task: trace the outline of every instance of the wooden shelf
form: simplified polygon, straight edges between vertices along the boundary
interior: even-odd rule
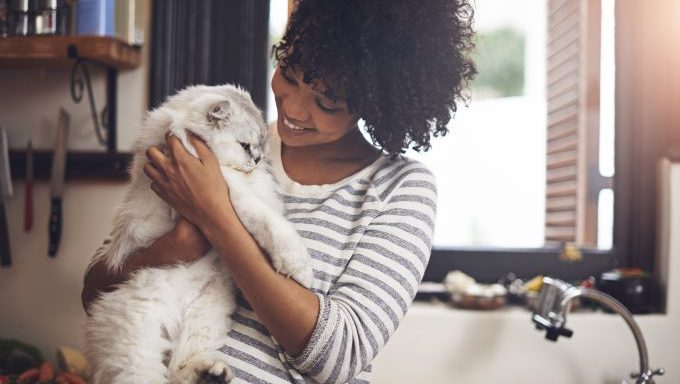
[[[142,59],[141,48],[131,46],[117,38],[94,36],[14,36],[0,39],[0,67],[23,67],[28,66],[72,67],[71,87],[77,87],[78,83],[82,92],[86,94],[82,87],[90,87],[89,76],[83,76],[84,67],[91,64],[104,66],[106,70],[106,105],[108,111],[106,121],[107,131],[107,152],[84,152],[72,151],[67,153],[65,175],[66,179],[90,179],[127,180],[127,170],[132,158],[132,153],[120,153],[116,151],[116,125],[117,71],[139,67]],[[52,151],[34,151],[34,176],[36,180],[48,180],[50,176],[52,157]],[[26,155],[24,151],[9,150],[12,178],[21,179],[25,177]],[[94,100],[88,97],[91,107],[95,108]]]
[[[131,46],[120,40],[111,37],[89,36],[15,36],[11,37],[0,38],[0,66],[11,67],[40,64],[67,66],[72,65],[74,61],[68,54],[69,46],[75,46],[79,57],[103,64],[113,69],[130,69],[138,67],[141,63],[141,48]]]

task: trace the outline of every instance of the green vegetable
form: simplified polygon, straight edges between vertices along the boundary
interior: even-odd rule
[[[0,339],[0,375],[17,375],[29,369],[38,367],[44,362],[44,358],[40,350],[36,346],[13,339]]]

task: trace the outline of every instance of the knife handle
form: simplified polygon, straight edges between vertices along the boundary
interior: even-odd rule
[[[25,185],[25,194],[24,199],[25,203],[24,208],[24,228],[25,232],[29,232],[32,228],[33,222],[33,186],[31,182],[27,182]]]
[[[49,223],[49,243],[48,254],[51,258],[56,256],[59,245],[62,229],[62,202],[61,198],[52,198],[51,203],[51,209]]]
[[[12,263],[11,258],[9,238],[9,230],[6,218],[5,210],[4,206],[0,200],[0,267],[10,267]]]

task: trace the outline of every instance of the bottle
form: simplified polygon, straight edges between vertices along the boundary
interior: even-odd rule
[[[30,34],[31,32],[29,20],[30,13],[29,0],[10,0],[9,7],[9,34],[16,36],[25,36]]]
[[[110,36],[114,37],[116,35],[115,26],[115,0],[80,0],[76,2],[77,12],[77,17],[78,35],[87,35]]]
[[[5,37],[9,35],[9,14],[7,0],[0,0],[0,37]]]
[[[53,35],[57,34],[57,26],[58,20],[57,16],[58,10],[58,0],[37,0],[37,6],[35,10],[35,34],[40,35]]]
[[[74,34],[75,7],[74,0],[60,0],[57,11],[57,34],[62,35],[69,35]]]

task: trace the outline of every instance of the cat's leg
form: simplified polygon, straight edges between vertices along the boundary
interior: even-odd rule
[[[268,251],[272,264],[277,272],[292,278],[305,287],[311,287],[313,273],[310,256],[307,248],[302,239],[291,223],[282,216],[270,211],[264,215],[268,228],[268,234],[260,237],[270,237],[270,247],[263,247]]]
[[[226,174],[225,177],[229,186],[230,198],[233,206],[240,220],[258,243],[268,253],[274,267],[278,272],[291,277],[304,286],[310,288],[313,275],[310,257],[307,248],[302,239],[293,226],[281,213],[276,211],[264,202],[239,179],[238,175]]]
[[[172,337],[172,354],[169,364],[169,376],[171,384],[198,383],[227,383],[233,378],[233,374],[228,365],[226,355],[218,350],[227,343],[227,335],[231,327],[231,315],[236,307],[233,286],[227,272],[217,268],[205,274],[205,284],[196,298],[192,300],[183,318],[182,326],[176,335]],[[219,262],[215,254],[215,262]],[[210,258],[211,254],[205,257]]]
[[[163,336],[162,323],[168,321],[167,310],[160,299],[162,292],[155,286],[148,286],[143,290],[127,284],[120,287],[115,291],[103,294],[101,298],[92,304],[91,313],[85,324],[86,354],[93,368],[93,383],[119,384],[140,383],[162,384],[167,383],[167,368],[163,361],[164,353],[170,349],[170,342]]]

